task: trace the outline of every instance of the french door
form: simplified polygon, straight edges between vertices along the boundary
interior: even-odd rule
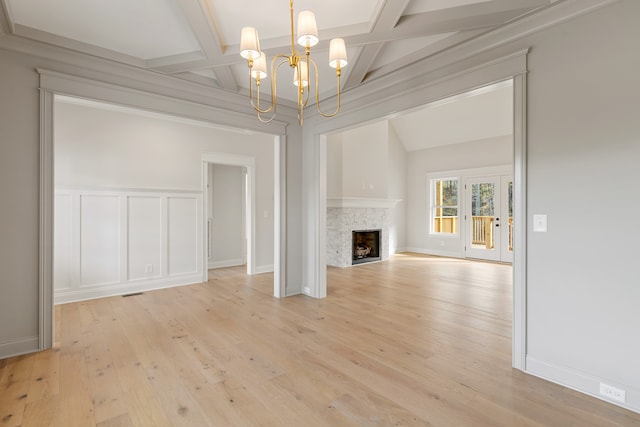
[[[513,262],[513,179],[511,175],[467,178],[465,182],[466,205],[465,214],[465,257],[505,262]]]

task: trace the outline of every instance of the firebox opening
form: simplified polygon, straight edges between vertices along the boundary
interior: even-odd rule
[[[352,265],[381,260],[380,247],[380,234],[381,230],[356,230],[352,231],[352,245],[353,251]]]

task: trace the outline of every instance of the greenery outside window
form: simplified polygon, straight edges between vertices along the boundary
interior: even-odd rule
[[[431,199],[431,233],[453,234],[457,234],[459,229],[459,180],[456,178],[439,178],[430,180]]]

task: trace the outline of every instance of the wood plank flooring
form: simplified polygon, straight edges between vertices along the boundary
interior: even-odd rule
[[[271,273],[247,277],[239,267],[213,270],[207,283],[155,291],[128,297],[115,297],[56,306],[57,336],[54,350],[0,361],[0,426],[22,426],[398,426],[640,426],[640,415],[511,369],[511,267],[506,265],[405,254],[384,262],[343,269],[328,268],[328,299],[316,300],[303,296],[273,299]]]

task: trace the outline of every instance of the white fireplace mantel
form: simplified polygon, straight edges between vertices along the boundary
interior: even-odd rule
[[[368,198],[345,197],[341,198],[327,198],[327,207],[332,208],[387,208],[385,209],[394,208],[402,199],[390,199]]]

